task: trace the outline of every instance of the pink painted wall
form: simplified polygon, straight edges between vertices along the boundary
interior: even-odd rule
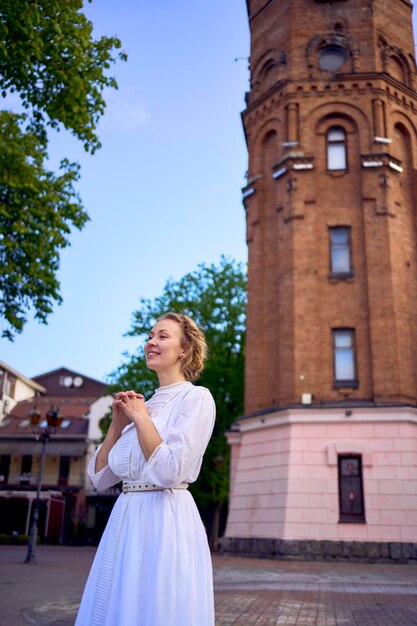
[[[260,537],[296,539],[417,542],[417,413],[411,409],[390,409],[355,409],[352,416],[347,417],[344,409],[301,409],[241,420],[239,433],[231,433],[232,456],[231,495],[226,537]],[[337,460],[340,453],[354,453],[362,455],[366,523],[339,523],[338,467]]]

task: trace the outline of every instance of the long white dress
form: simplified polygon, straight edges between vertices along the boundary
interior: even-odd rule
[[[212,396],[206,388],[183,382],[159,388],[146,404],[149,413],[163,441],[147,461],[141,450],[134,425],[127,426],[109,454],[109,464],[95,474],[96,455],[90,462],[88,472],[96,489],[105,489],[120,481],[149,483],[161,486],[164,490],[121,494],[115,504],[98,548],[83,595],[75,626],[214,626],[214,616],[212,567],[206,534],[194,500],[188,490],[172,488],[182,482],[191,483],[197,479],[204,454],[214,426],[215,408]]]

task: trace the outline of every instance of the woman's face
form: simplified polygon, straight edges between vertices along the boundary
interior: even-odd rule
[[[183,336],[181,327],[176,321],[169,319],[164,319],[157,322],[150,332],[148,341],[145,344],[144,348],[146,360],[146,364],[149,369],[155,370],[158,375],[162,372],[166,372],[170,370],[181,369],[181,359],[180,357],[183,353],[182,342]]]

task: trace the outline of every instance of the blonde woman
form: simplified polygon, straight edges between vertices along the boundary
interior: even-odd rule
[[[203,333],[187,315],[168,313],[156,322],[145,345],[146,365],[157,373],[160,386],[146,403],[141,394],[133,391],[118,393],[114,401],[112,423],[103,443],[89,464],[88,471],[96,489],[106,489],[123,480],[123,491],[116,502],[97,551],[85,589],[75,626],[214,626],[214,610],[211,557],[204,528],[194,501],[186,487],[198,477],[204,453],[214,427],[215,407],[212,396],[206,388],[192,385],[202,370],[207,351]]]

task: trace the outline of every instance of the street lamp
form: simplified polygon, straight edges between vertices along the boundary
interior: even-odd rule
[[[41,415],[35,404],[29,414],[31,420],[32,426],[36,441],[41,441],[42,445],[42,449],[38,474],[37,487],[37,491],[29,537],[27,554],[24,563],[32,563],[36,562],[36,547],[38,531],[39,510],[40,498],[46,451],[46,443],[56,431],[55,430],[59,425],[61,419],[59,416],[59,408],[51,407],[46,416],[47,420],[47,425],[44,429],[40,427]]]

